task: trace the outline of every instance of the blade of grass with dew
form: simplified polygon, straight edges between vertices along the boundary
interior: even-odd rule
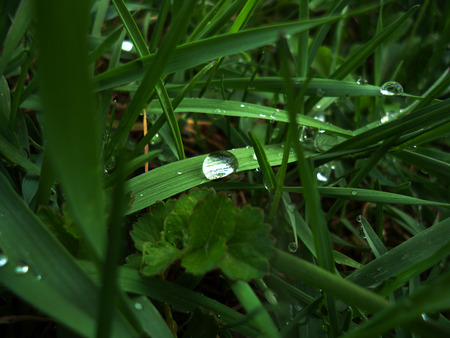
[[[26,0],[21,2],[16,12],[15,18],[12,20],[12,24],[6,38],[6,41],[3,45],[2,57],[0,59],[0,75],[3,75],[4,72],[14,54],[15,50],[22,39],[29,25],[32,21],[33,12],[34,0]]]
[[[260,142],[253,133],[249,132],[248,134],[254,150],[254,153],[256,157],[263,176],[263,179],[267,185],[268,190],[271,194],[275,188],[276,184],[275,174],[274,174],[269,162],[266,154],[263,147]]]
[[[158,82],[162,73],[169,61],[173,59],[173,55],[176,45],[180,41],[186,30],[195,4],[194,1],[183,2],[182,17],[172,21],[172,25],[160,48],[152,60],[152,67],[148,69],[142,82],[128,106],[112,140],[112,144],[120,147],[124,144],[125,140],[137,117],[145,106],[148,99],[154,91],[155,86]]]
[[[106,228],[104,216],[104,201],[100,152],[100,126],[94,112],[94,98],[88,70],[85,30],[88,25],[88,6],[69,3],[63,5],[57,1],[48,1],[37,7],[37,34],[40,43],[41,93],[43,101],[46,144],[55,173],[64,190],[74,217],[92,254],[99,260],[104,254],[106,245]],[[58,53],[54,51],[54,42],[59,40]]]
[[[231,116],[245,117],[269,120],[281,122],[289,122],[289,117],[287,111],[244,102],[219,100],[213,99],[205,99],[185,98],[179,105],[176,110],[176,112],[190,112]],[[352,132],[338,127],[311,117],[300,115],[296,117],[297,123],[302,125],[325,130],[331,133],[348,138],[352,136]],[[157,112],[162,111],[157,102],[153,101],[149,107]]]
[[[263,305],[247,282],[238,280],[236,281],[230,281],[229,284],[231,289],[246,311],[252,318],[260,330],[260,334],[270,337],[281,337],[278,330],[269,314]]]
[[[324,19],[314,19],[307,23],[295,23],[283,24],[246,30],[234,33],[230,33],[182,45],[177,48],[165,67],[160,71],[164,74],[189,69],[218,58],[238,53],[244,50],[248,50],[260,47],[275,42],[278,38],[279,32],[283,32],[286,34],[292,34],[330,22],[337,20],[336,18],[328,18]],[[113,70],[101,74],[95,77],[95,82],[97,86],[97,90],[103,90],[142,79],[143,75],[152,67],[154,54],[128,63]]]
[[[202,171],[202,163],[207,156],[206,154],[174,162],[155,169],[147,173],[142,174],[127,181],[127,186],[126,190],[131,192],[134,198],[134,202],[131,207],[128,213],[132,213],[154,204],[157,200],[162,200],[199,185],[211,181],[207,179]],[[253,158],[254,152],[253,148],[239,148],[228,151],[236,157],[239,165],[236,172],[238,172],[255,169],[259,167],[258,162]],[[272,166],[279,165],[282,159],[279,155],[284,151],[279,145],[264,146],[269,161]],[[293,156],[289,161],[294,161]]]
[[[330,236],[325,218],[321,207],[320,198],[317,189],[317,184],[313,172],[311,160],[306,158],[305,152],[303,146],[297,137],[291,140],[297,160],[297,167],[300,180],[305,188],[304,196],[306,203],[306,210],[310,219],[310,223],[319,264],[323,268],[333,273],[335,272],[335,268]],[[289,116],[289,128],[297,129],[296,119],[298,108],[304,104],[303,98],[304,92],[300,92],[300,97],[295,97],[292,83],[292,79],[288,59],[288,48],[287,40],[281,35],[278,45],[282,59],[286,61],[281,63],[281,74],[282,74]],[[335,300],[333,296],[326,294],[324,302],[328,312],[328,318],[331,324],[331,336],[334,337],[338,335],[339,327]]]
[[[0,248],[8,260],[6,265],[0,269],[0,277],[4,285],[21,297],[43,311],[75,329],[76,332],[83,333],[86,328],[80,327],[79,320],[87,319],[87,326],[95,321],[99,289],[80,268],[72,257],[62,245],[52,236],[47,228],[28,207],[0,173],[0,215],[2,226],[2,233],[0,237]],[[127,325],[115,310],[113,324],[116,337],[134,336],[135,331]],[[15,268],[25,266],[27,270],[18,270],[19,274]],[[54,299],[55,301],[45,301]],[[92,324],[92,329],[96,328]],[[91,332],[91,336],[95,333]]]
[[[433,255],[439,250],[445,246],[447,255],[450,251],[448,244],[448,238],[450,238],[450,219],[447,219],[419,233],[405,242],[392,249],[385,254],[349,275],[346,279],[365,287],[375,286],[392,278],[394,278],[403,271],[412,267],[427,259]],[[416,270],[418,274],[423,271]]]
[[[173,334],[168,327],[166,322],[158,310],[146,296],[140,296],[132,299],[135,309],[138,310],[138,315],[142,324],[145,328],[145,333],[150,337],[172,338]]]
[[[243,320],[244,316],[240,313],[224,305],[217,301],[175,283],[171,283],[156,277],[144,277],[135,269],[122,266],[119,270],[119,286],[125,291],[130,293],[146,295],[153,299],[170,304],[177,310],[185,312],[192,312],[199,306],[200,306],[220,315],[223,320],[230,325]],[[89,276],[95,280],[98,280],[98,274],[91,262],[83,261],[79,261],[80,264]],[[254,336],[258,330],[251,324],[246,324],[232,329],[245,335]]]
[[[393,33],[398,30],[411,15],[416,11],[419,6],[416,5],[412,7],[404,14],[394,22],[386,27],[378,34],[365,44],[344,62],[330,77],[332,79],[342,80],[343,79],[360,65],[385,41],[392,36]],[[307,111],[308,111],[319,102],[320,98],[310,98],[307,102]]]
[[[438,178],[443,180],[448,183],[450,182],[450,163],[442,161],[430,156],[412,151],[407,150],[403,150],[398,152],[393,153],[394,156],[412,165],[417,168],[422,170]]]
[[[344,337],[348,338],[371,337],[381,334],[399,326],[407,327],[411,325],[419,333],[425,336],[442,337],[450,335],[450,330],[436,324],[429,320],[425,321],[422,317],[422,313],[432,313],[447,310],[450,302],[450,289],[448,286],[450,282],[450,272],[448,271],[435,280],[412,294],[411,296],[403,298],[391,306],[376,314],[368,321],[362,323],[358,328],[347,333]],[[420,325],[421,321],[423,324],[428,323],[429,325]]]
[[[361,216],[361,225],[363,229],[366,239],[372,251],[376,258],[377,258],[386,253],[387,251],[386,247],[383,244],[375,232],[365,218]]]
[[[446,112],[447,112],[450,106],[450,98],[439,103],[418,110],[410,114],[391,121],[364,132],[358,133],[352,138],[337,145],[330,150],[329,153],[348,149],[363,148],[375,144],[393,135],[403,135],[409,132],[415,131],[419,128],[425,128],[436,123],[446,123],[450,121],[450,118]]]
[[[392,204],[423,205],[433,205],[437,206],[450,207],[450,203],[445,203],[421,199],[405,195],[368,189],[354,188],[349,187],[347,188],[320,186],[318,188],[319,193],[322,197],[337,198],[355,201],[366,202]],[[290,187],[286,186],[282,188],[284,191],[302,194],[304,191],[304,187]]]

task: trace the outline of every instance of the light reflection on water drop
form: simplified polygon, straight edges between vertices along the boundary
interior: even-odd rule
[[[404,93],[403,88],[399,83],[392,81],[390,81],[383,84],[380,89],[380,93],[383,95],[389,96],[400,95]]]
[[[293,253],[297,251],[298,250],[298,246],[297,245],[295,242],[290,242],[292,243],[289,243],[288,247],[289,251]]]
[[[230,175],[238,169],[238,161],[236,157],[231,153],[227,151],[218,151],[210,154],[206,157],[203,163],[202,169],[204,174],[207,179],[211,180],[221,178]]]
[[[141,303],[137,302],[134,304],[135,309],[139,311],[143,309],[143,305]]]
[[[14,270],[16,274],[21,275],[26,274],[29,270],[29,266],[23,262],[20,262],[15,268],[15,270]]]
[[[8,262],[8,257],[6,255],[2,254],[0,254],[0,267],[1,267],[5,266]]]

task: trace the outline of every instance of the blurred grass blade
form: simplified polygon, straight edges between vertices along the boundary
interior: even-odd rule
[[[0,152],[2,159],[7,161],[14,165],[18,165],[26,171],[32,174],[39,175],[40,173],[40,168],[29,160],[30,159],[25,158],[21,151],[15,147],[0,135]]]
[[[94,323],[97,308],[99,288],[92,281],[80,268],[64,247],[50,234],[48,230],[11,187],[2,174],[0,174],[0,219],[2,227],[2,232],[0,238],[0,250],[7,258],[7,264],[0,268],[0,278],[3,284],[18,295],[41,310],[83,335],[88,329],[93,337],[95,328]],[[135,336],[134,332],[115,311],[112,324],[114,328],[114,337]],[[20,266],[26,266],[27,270],[20,274],[16,269]],[[80,320],[87,320],[85,327],[79,325]]]
[[[36,6],[37,18],[37,31],[40,45],[41,87],[45,128],[46,146],[57,177],[63,188],[77,224],[80,228],[88,246],[97,259],[103,257],[106,246],[106,229],[104,215],[104,202],[100,151],[101,143],[99,122],[94,111],[94,98],[88,71],[86,33],[88,25],[88,3],[61,3],[60,1],[52,0]],[[58,44],[58,53],[54,49],[56,40]]]

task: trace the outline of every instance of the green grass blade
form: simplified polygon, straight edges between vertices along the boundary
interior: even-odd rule
[[[354,201],[378,203],[396,204],[419,205],[433,205],[437,206],[450,207],[450,203],[443,203],[435,201],[431,201],[394,193],[365,189],[347,187],[349,188],[332,187],[320,186],[318,188],[319,194],[323,197],[337,198]],[[304,187],[284,187],[282,191],[304,194]]]
[[[244,102],[219,100],[213,99],[194,99],[186,98],[180,104],[175,111],[178,112],[190,112],[210,114],[229,116],[245,117],[277,121],[282,122],[289,122],[288,111]],[[302,125],[325,130],[330,133],[348,138],[352,136],[352,132],[338,127],[311,117],[298,115],[297,117],[297,123]],[[157,102],[153,101],[150,106],[150,109],[158,112],[162,112],[162,109],[158,106]]]
[[[99,288],[88,278],[65,248],[52,236],[47,228],[36,216],[16,193],[0,173],[0,223],[2,227],[2,233],[0,237],[0,248],[8,260],[6,265],[0,268],[0,277],[3,283],[15,293],[41,310],[73,328],[82,335],[88,329],[92,337],[95,329],[94,323],[97,308]],[[116,337],[135,335],[135,331],[125,324],[122,318],[115,311],[113,323]],[[14,271],[19,265],[29,267],[21,274]],[[86,328],[79,325],[80,319],[87,319]],[[54,298],[54,302],[50,301]]]
[[[407,241],[392,249],[385,254],[352,273],[347,279],[360,285],[366,287],[379,285],[382,282],[387,281],[391,278],[395,278],[400,273],[416,265],[420,267],[420,262],[428,259],[445,246],[447,256],[450,248],[448,245],[448,239],[450,236],[450,219],[447,219],[419,233]],[[414,271],[418,274],[424,270],[418,270]]]
[[[375,232],[367,221],[364,217],[361,217],[361,222],[364,233],[367,241],[370,247],[376,258],[380,257],[381,255],[386,253],[388,251],[387,250]]]
[[[40,173],[40,168],[35,164],[25,157],[19,149],[14,146],[1,136],[0,137],[0,153],[2,158],[10,162],[11,164],[20,166],[22,168],[27,172],[32,174],[39,175]]]
[[[44,114],[45,132],[49,154],[56,175],[64,190],[75,219],[92,253],[98,258],[103,257],[106,246],[106,229],[104,215],[104,202],[102,176],[102,168],[100,156],[100,133],[102,126],[99,125],[94,109],[94,98],[88,71],[86,35],[88,24],[88,6],[73,3],[61,5],[59,1],[48,1],[36,7],[38,21],[37,30],[40,44],[41,88]],[[59,42],[57,54],[54,50],[55,41]]]
[[[15,18],[14,18],[3,47],[2,55],[0,59],[0,75],[4,75],[3,74],[11,59],[14,54],[15,50],[22,39],[29,25],[32,21],[34,2],[34,0],[26,0],[22,1],[17,10]]]
[[[258,326],[261,332],[264,336],[273,337],[281,337],[272,319],[263,305],[256,295],[247,282],[238,280],[228,283],[236,296],[243,306],[247,313],[251,315]]]
[[[194,42],[184,44],[176,49],[173,56],[170,60],[166,60],[167,66],[160,71],[166,74],[192,68],[214,59],[238,53],[247,50],[254,49],[274,42],[278,39],[280,31],[286,34],[292,34],[321,25],[328,22],[333,22],[334,18],[309,20],[311,21],[307,23],[294,23],[277,25],[246,30],[234,33],[226,34]],[[148,56],[128,63],[115,69],[101,74],[95,77],[95,82],[97,86],[97,90],[102,90],[142,79],[143,75],[153,66],[153,60],[155,56]]]
[[[202,172],[202,164],[207,155],[202,155],[190,158],[168,164],[162,167],[156,168],[149,172],[135,177],[127,181],[127,191],[131,191],[134,201],[128,213],[132,213],[154,204],[158,200],[162,200],[189,189],[209,181]],[[254,152],[253,148],[240,148],[238,149],[228,150],[237,158],[239,165],[237,172],[255,169],[259,167],[258,161],[253,158]],[[279,165],[282,159],[280,155],[283,150],[280,146],[273,145],[269,146],[265,146],[265,151],[269,161],[272,166]],[[293,156],[290,161],[294,161]]]
[[[274,174],[267,157],[265,153],[264,149],[260,142],[253,133],[249,132],[249,137],[253,147],[259,166],[261,169],[265,183],[269,192],[272,193],[275,188],[276,184],[275,174]]]

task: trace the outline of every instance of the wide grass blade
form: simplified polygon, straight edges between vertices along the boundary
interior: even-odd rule
[[[97,259],[103,257],[106,246],[106,228],[104,216],[104,204],[101,156],[101,126],[94,110],[94,98],[88,71],[86,33],[88,25],[88,6],[77,3],[62,3],[58,1],[47,1],[36,7],[37,17],[37,31],[39,39],[41,88],[43,104],[43,114],[45,126],[46,146],[57,177],[63,188],[77,224],[80,228],[91,251]],[[58,53],[55,53],[55,41],[58,41]]]

